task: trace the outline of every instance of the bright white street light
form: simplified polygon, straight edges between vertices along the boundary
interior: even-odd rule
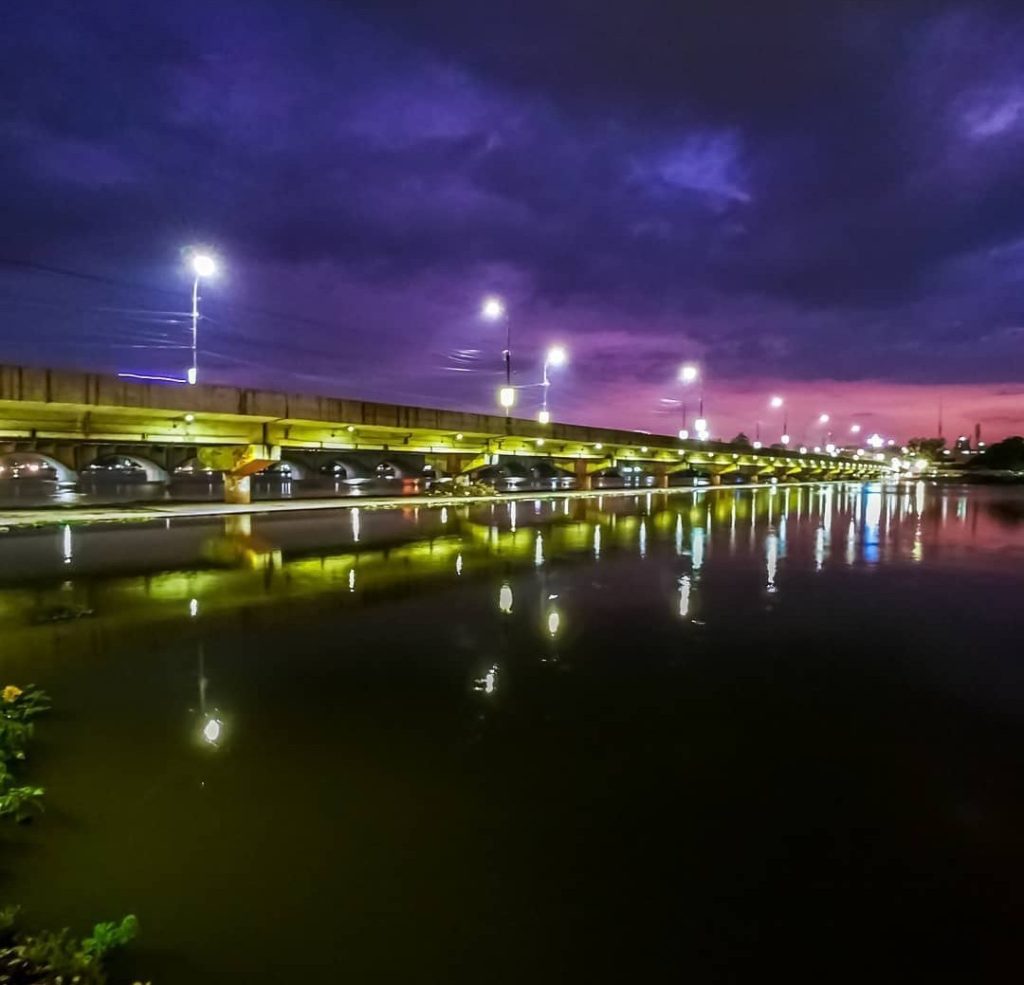
[[[833,443],[828,443],[825,447],[826,452],[831,455],[836,452],[836,445]]]
[[[499,297],[492,296],[486,298],[483,303],[481,309],[481,313],[484,318],[494,321],[501,319],[505,313],[505,306],[503,301]]]
[[[685,384],[694,382],[697,378],[699,374],[698,367],[692,364],[686,364],[681,367],[679,374],[679,381]]]
[[[871,447],[875,449],[881,448],[885,443],[885,439],[876,433],[874,433],[868,437],[867,444]]]
[[[680,440],[687,440],[689,437],[689,430],[684,428],[678,431],[678,436]]]
[[[191,263],[193,271],[196,277],[207,278],[215,275],[217,271],[217,263],[214,257],[205,253],[197,253],[193,255]]]
[[[781,435],[781,443],[784,445],[788,445],[791,439],[789,433],[785,433]]]
[[[694,427],[698,433],[702,432],[706,432],[708,429],[708,423],[706,419],[702,418],[698,418],[694,423]]]
[[[546,362],[549,366],[556,367],[564,366],[567,361],[568,356],[567,351],[564,346],[557,345],[552,347],[548,350]]]
[[[199,284],[201,279],[212,277],[217,273],[218,263],[211,254],[200,251],[194,251],[191,256],[190,263],[194,277],[192,295],[191,328],[191,366],[187,369],[186,378],[189,385],[196,385],[198,378],[198,366],[197,362],[198,346],[198,325],[200,317],[199,308]]]
[[[861,430],[861,426],[857,423],[851,424],[850,432],[854,434],[859,434]]]
[[[543,401],[542,408],[537,417],[541,424],[548,424],[550,420],[550,414],[548,408],[548,393],[550,386],[549,369],[553,367],[561,367],[565,365],[568,359],[568,353],[564,346],[556,345],[548,349],[543,366],[542,384],[543,390]]]
[[[781,396],[773,396],[770,401],[770,406],[775,409],[782,408],[784,401]]]
[[[514,406],[515,402],[515,389],[510,386],[504,386],[499,389],[498,394],[498,401],[501,407],[507,410]]]
[[[755,440],[752,444],[752,446],[755,450],[758,449],[762,448],[762,442],[759,440]]]
[[[818,419],[820,424],[825,424],[829,423],[830,419],[830,415],[827,413],[822,413]]]
[[[484,318],[491,321],[499,321],[504,320],[506,329],[506,345],[503,351],[503,357],[506,379],[506,389],[511,390],[511,320],[508,316],[506,307],[501,298],[494,296],[489,296],[482,302],[481,313]],[[514,402],[514,394],[508,403],[501,401],[502,406],[506,408],[506,414]]]

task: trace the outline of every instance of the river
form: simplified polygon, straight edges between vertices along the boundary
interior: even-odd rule
[[[748,981],[774,970],[823,981],[937,975],[986,980],[1017,957],[1024,865],[1024,666],[1020,641],[1024,575],[1024,495],[1019,490],[941,487],[920,483],[699,490],[486,504],[41,528],[0,534],[0,684],[36,682],[52,694],[54,712],[40,720],[27,774],[46,788],[46,811],[28,826],[4,825],[3,899],[22,903],[27,923],[78,928],[135,912],[143,932],[115,969],[121,980],[161,983],[423,982]]]

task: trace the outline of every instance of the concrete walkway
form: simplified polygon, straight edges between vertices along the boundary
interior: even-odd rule
[[[673,487],[666,489],[638,488],[581,491],[577,490],[505,493],[494,495],[456,496],[342,497],[260,501],[245,505],[232,505],[220,503],[183,503],[131,504],[104,506],[58,506],[0,511],[0,531],[56,525],[116,523],[195,518],[212,518],[236,515],[278,514],[327,510],[457,506],[477,503],[607,497],[614,498],[650,494],[669,495],[685,495],[702,492],[773,488],[765,483],[723,486]],[[778,483],[774,488],[821,485],[821,482]]]

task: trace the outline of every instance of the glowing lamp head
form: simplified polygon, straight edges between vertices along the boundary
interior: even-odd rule
[[[678,436],[680,440],[687,440],[689,437],[689,429],[682,429],[678,431]]]
[[[194,367],[188,367],[186,376],[188,385],[195,385],[197,382],[197,369]]]
[[[564,346],[557,345],[551,347],[548,351],[546,361],[549,366],[560,367],[566,364],[568,357],[567,351]]]
[[[805,446],[800,446],[799,451],[800,454],[807,454],[808,448]]]
[[[828,443],[825,447],[826,452],[831,455],[836,451],[836,445],[833,443]]]
[[[784,401],[781,396],[773,396],[770,401],[770,406],[775,409],[782,408]]]
[[[191,259],[191,264],[192,270],[196,277],[203,278],[213,277],[217,272],[217,262],[211,255],[204,253],[195,253]]]
[[[752,443],[752,447],[755,449],[761,449],[762,447],[762,443],[760,440],[756,440]]]
[[[538,420],[540,424],[545,425],[550,424],[550,412],[546,409],[541,409],[538,414]]]
[[[850,432],[854,434],[859,434],[861,430],[861,426],[855,423],[851,425]]]
[[[202,731],[203,737],[209,744],[216,745],[220,738],[222,733],[222,725],[221,721],[215,718],[211,717],[205,724]]]
[[[694,382],[697,378],[699,374],[698,367],[692,364],[686,364],[681,367],[679,374],[679,381],[685,384]]]
[[[698,418],[694,423],[696,431],[700,432],[704,432],[708,430],[708,423],[706,419],[702,418]]]
[[[501,407],[508,409],[514,406],[515,402],[515,389],[510,386],[504,386],[499,389],[498,396],[498,401]]]
[[[868,445],[873,448],[877,449],[883,446],[885,442],[883,438],[875,432],[867,440]]]
[[[493,321],[500,320],[505,314],[506,309],[503,301],[499,298],[495,296],[485,298],[481,308],[481,314],[485,319]]]
[[[830,415],[827,413],[822,413],[818,419],[820,424],[825,424],[829,423],[830,419]]]
[[[780,440],[783,445],[788,445],[791,439],[789,434],[783,434]]]

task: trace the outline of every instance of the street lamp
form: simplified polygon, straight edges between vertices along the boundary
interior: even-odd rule
[[[199,302],[199,286],[200,280],[214,276],[217,272],[217,262],[213,256],[207,253],[197,251],[192,254],[190,263],[194,277],[192,295],[192,312],[191,353],[192,363],[187,372],[187,382],[191,385],[196,385],[198,376],[197,358],[198,342]]]
[[[566,349],[560,345],[549,347],[543,366],[543,404],[538,416],[540,423],[545,425],[550,422],[550,413],[548,407],[548,393],[550,385],[549,368],[565,366],[568,356]]]
[[[859,434],[861,430],[861,426],[857,423],[853,423],[850,428],[850,432],[853,434]]]
[[[504,321],[506,329],[506,344],[503,354],[505,367],[506,385],[499,393],[499,402],[506,410],[506,415],[515,402],[515,395],[511,383],[511,324],[506,306],[501,298],[494,296],[488,296],[484,301],[480,312],[484,318],[493,322]]]
[[[788,432],[788,409],[784,411],[783,430],[781,437],[781,443],[786,447],[790,441],[790,436]],[[777,395],[770,398],[770,406],[774,409],[784,408],[784,401],[783,397]]]
[[[680,383],[685,387],[700,378],[700,372],[698,366],[691,364],[683,364],[680,369],[678,378]],[[689,435],[687,424],[687,414],[685,396],[685,391],[681,405],[682,413],[681,429],[679,433],[680,439],[685,440]],[[703,384],[700,393],[699,416],[703,419]],[[696,431],[702,430],[698,425]]]

